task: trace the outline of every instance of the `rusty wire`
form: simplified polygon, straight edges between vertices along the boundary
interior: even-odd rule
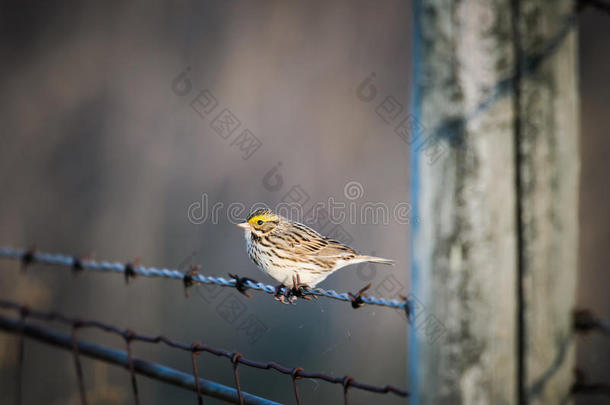
[[[139,399],[137,383],[134,371],[134,364],[132,350],[131,346],[131,342],[134,338],[135,333],[132,330],[128,329],[121,333],[126,343],[126,350],[128,358],[128,365],[134,398],[136,405],[139,405]]]
[[[579,309],[574,311],[573,316],[573,327],[575,331],[583,333],[587,333],[593,331],[597,331],[607,336],[610,336],[610,320],[601,319],[594,314],[591,310],[587,309]]]
[[[297,380],[299,379],[298,373],[305,370],[299,367],[294,367],[296,368],[293,368],[290,374],[292,379],[293,384],[293,388],[297,405],[301,405],[301,401],[299,393],[297,384]]]
[[[129,370],[129,360],[126,352],[95,344],[82,340],[75,341],[73,335],[63,333],[28,322],[23,324],[19,318],[13,319],[0,315],[0,329],[10,332],[20,334],[60,348],[73,351],[76,345],[80,356],[81,351],[85,356],[124,367]],[[155,363],[149,362],[141,359],[133,358],[134,371],[154,379],[197,392],[197,385],[207,395],[231,402],[236,402],[238,398],[237,390],[212,381],[201,379],[194,381],[197,375],[192,375]],[[241,392],[247,405],[279,405],[279,403],[245,392]],[[21,386],[20,374],[16,373],[17,381]],[[80,401],[83,403],[83,396]]]
[[[589,382],[586,374],[581,368],[575,368],[575,380],[571,388],[571,395],[598,395],[605,396],[610,398],[610,384],[600,383],[593,383]]]
[[[589,7],[590,7],[597,11],[603,12],[610,15],[610,3],[599,0],[579,0],[577,3],[578,11],[581,11]]]
[[[573,327],[576,332],[581,333],[598,332],[606,336],[610,336],[610,320],[598,318],[590,309],[578,309],[573,312]],[[600,383],[590,383],[584,371],[578,368],[575,371],[576,377],[571,389],[572,395],[601,395],[610,398],[610,384]]]
[[[157,277],[182,280],[185,288],[185,295],[187,289],[196,283],[209,284],[235,288],[245,295],[249,295],[246,290],[251,289],[265,292],[272,295],[283,294],[287,295],[293,294],[290,289],[276,287],[235,275],[230,275],[231,279],[228,280],[222,277],[205,276],[197,273],[197,267],[185,273],[175,269],[160,269],[153,267],[138,266],[138,260],[124,264],[116,262],[98,261],[61,254],[54,254],[36,251],[32,249],[23,250],[5,246],[0,246],[0,258],[19,260],[24,268],[34,263],[63,266],[78,271],[86,270],[123,273],[127,283],[136,276]],[[408,300],[399,301],[373,297],[363,294],[364,290],[357,294],[345,293],[339,293],[333,290],[327,290],[320,288],[303,288],[298,290],[300,295],[309,298],[325,297],[350,303],[353,308],[358,308],[365,304],[380,306],[403,310],[408,314],[410,305]]]
[[[29,311],[26,307],[22,307],[18,309],[20,314],[19,327],[18,354],[17,378],[16,382],[17,386],[16,405],[20,405],[22,401],[22,384],[21,382],[23,373],[24,351],[24,334],[25,320],[29,312]]]
[[[76,373],[77,377],[77,381],[82,405],[86,405],[87,404],[83,373],[78,348],[78,342],[77,331],[81,324],[80,320],[76,319],[72,326],[72,341],[73,343],[72,348]]]
[[[198,405],[203,405],[203,399],[199,382],[199,376],[197,362],[197,357],[200,352],[196,347],[202,343],[194,343],[191,347],[191,358],[192,362],[193,374],[195,378],[196,392],[198,401]]]
[[[343,386],[344,402],[348,404],[347,389],[354,388],[375,393],[391,393],[401,397],[408,397],[409,393],[392,385],[376,386],[359,382],[349,376],[337,377],[322,373],[307,372],[300,368],[290,368],[271,361],[267,362],[260,362],[245,358],[240,352],[231,352],[199,343],[187,344],[161,335],[151,336],[139,334],[129,329],[121,329],[115,326],[97,321],[72,318],[57,312],[46,312],[34,310],[22,304],[4,300],[0,300],[0,308],[11,309],[22,313],[21,319],[22,329],[25,322],[25,317],[48,321],[58,321],[74,328],[94,328],[123,337],[127,344],[127,350],[129,361],[129,369],[136,405],[139,401],[131,350],[131,342],[138,341],[157,344],[162,343],[170,347],[189,352],[194,356],[202,352],[206,352],[219,357],[224,357],[230,360],[232,364],[236,388],[240,404],[243,404],[243,396],[239,378],[238,366],[243,365],[254,368],[268,370],[272,369],[291,377],[296,400],[300,405],[300,399],[296,383],[297,379],[318,379]],[[196,363],[193,356],[193,364],[194,378],[198,379]],[[198,398],[199,404],[203,403]]]

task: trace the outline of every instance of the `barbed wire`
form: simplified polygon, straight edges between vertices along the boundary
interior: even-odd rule
[[[571,395],[579,395],[583,394],[587,395],[598,395],[605,396],[610,398],[610,385],[605,383],[592,383],[587,380],[589,380],[585,372],[579,368],[575,368],[575,381],[571,388]]]
[[[607,336],[610,336],[610,320],[598,318],[591,310],[585,309],[580,309],[575,311],[574,310],[573,321],[573,326],[576,331],[586,333],[592,331],[597,331]]]
[[[344,403],[348,405],[348,389],[353,388],[376,393],[391,393],[401,397],[409,396],[408,392],[390,385],[376,386],[359,382],[347,375],[343,377],[336,377],[322,373],[307,372],[301,367],[287,367],[274,362],[259,362],[245,358],[241,353],[214,348],[198,342],[191,344],[180,342],[161,335],[151,336],[139,334],[129,329],[121,329],[115,326],[97,321],[69,317],[57,312],[46,312],[34,310],[24,305],[12,301],[0,300],[0,308],[15,310],[20,314],[20,318],[12,323],[18,322],[18,330],[21,335],[20,346],[18,352],[19,364],[18,368],[20,376],[23,359],[23,334],[34,335],[41,340],[48,340],[51,334],[36,334],[34,329],[26,327],[26,318],[32,318],[47,321],[57,321],[72,327],[72,336],[69,340],[75,356],[75,364],[81,397],[81,403],[86,404],[86,400],[82,372],[78,355],[79,349],[84,346],[77,341],[77,329],[94,328],[121,336],[126,342],[126,360],[121,363],[129,369],[135,402],[139,404],[139,399],[135,371],[142,372],[143,361],[134,358],[132,354],[131,343],[137,341],[157,344],[162,343],[170,347],[191,353],[193,365],[193,376],[199,403],[202,404],[201,393],[216,396],[214,392],[223,394],[225,399],[231,396],[232,390],[219,384],[199,379],[195,356],[204,352],[229,359],[233,367],[236,391],[232,396],[233,400],[237,399],[239,404],[250,403],[271,403],[262,398],[250,401],[244,399],[255,396],[243,392],[240,385],[238,366],[242,365],[254,368],[268,370],[272,369],[291,377],[295,397],[297,404],[301,404],[297,381],[301,379],[319,379],[330,383],[343,385]],[[0,317],[0,328],[9,329],[6,318]],[[158,375],[146,374],[154,378],[163,379]]]
[[[76,338],[77,327],[73,327],[71,335],[24,321],[20,318],[11,318],[0,315],[0,330],[17,334],[19,341],[19,348],[24,347],[24,338],[28,337],[57,347],[72,351],[74,361],[80,400],[80,404],[87,404],[87,395],[85,390],[84,377],[79,356],[84,355],[100,361],[125,367],[131,372],[131,365],[133,365],[133,372],[205,395],[232,402],[238,402],[238,394],[236,389],[211,381],[198,378],[198,374],[194,368],[193,375],[162,365],[133,357],[127,352],[114,349]],[[23,351],[19,351],[17,371],[16,404],[21,404],[21,389],[23,385],[23,359],[22,355]],[[277,402],[253,395],[243,391],[244,404],[271,405],[278,405]],[[132,387],[135,379],[130,374]],[[139,400],[139,396],[135,396],[136,404]],[[28,382],[27,386],[34,385]],[[203,400],[198,400],[201,405]]]
[[[184,273],[176,269],[148,267],[140,266],[133,262],[124,263],[91,260],[63,254],[39,252],[32,249],[19,249],[8,246],[0,246],[0,258],[19,260],[26,266],[35,263],[41,263],[51,265],[57,265],[70,268],[77,272],[84,270],[123,273],[127,282],[138,275],[143,276],[182,280],[186,289],[196,283],[209,284],[235,288],[242,293],[248,295],[245,290],[250,289],[265,292],[276,296],[289,293],[290,289],[284,287],[282,289],[246,278],[231,275],[232,279],[226,279],[222,277],[207,276],[199,274],[194,270]],[[354,309],[366,304],[388,307],[403,310],[407,315],[407,319],[410,319],[412,309],[409,300],[401,301],[390,299],[372,297],[365,294],[366,287],[356,294],[348,293],[339,293],[334,290],[327,290],[320,288],[304,288],[298,292],[303,296],[310,298],[324,297],[341,301],[350,302]]]
[[[605,2],[601,0],[579,0],[578,5],[579,11],[581,11],[589,7],[596,9],[594,10],[600,11],[606,13],[610,15],[610,3]]]
[[[0,328],[20,335],[20,346],[23,347],[23,337],[28,336],[47,343],[66,348],[73,351],[80,395],[82,405],[87,403],[84,386],[82,369],[80,365],[80,353],[100,360],[124,366],[129,369],[135,402],[139,404],[139,397],[135,377],[135,373],[141,374],[192,390],[199,393],[234,402],[238,400],[238,390],[210,381],[197,378],[198,374],[195,369],[192,377],[185,373],[154,363],[138,359],[132,356],[130,348],[124,352],[76,339],[77,328],[91,326],[85,324],[81,326],[76,323],[72,324],[72,336],[63,334],[50,329],[24,322],[24,316],[20,319],[12,319],[0,316]],[[253,404],[276,404],[278,403],[242,391],[244,403]],[[19,365],[18,392],[22,384],[21,379],[22,357],[19,356]],[[20,396],[16,401],[20,402]]]
[[[598,318],[590,309],[579,309],[574,311],[573,316],[573,327],[576,332],[585,333],[596,331],[606,336],[610,336],[610,320]],[[610,385],[603,383],[590,383],[583,369],[577,368],[575,381],[570,391],[574,395],[584,394],[597,395],[601,395],[610,398]]]

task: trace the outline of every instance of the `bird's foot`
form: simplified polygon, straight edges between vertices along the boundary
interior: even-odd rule
[[[288,304],[289,303],[285,301],[287,288],[286,287],[283,283],[276,286],[275,289],[274,299],[284,304]]]
[[[302,283],[298,274],[295,276],[293,276],[293,287],[289,290],[290,294],[293,299],[293,302],[296,302],[297,298],[302,298],[307,300],[311,300],[318,297],[315,295],[309,294],[310,289],[311,290],[310,286],[305,283]]]
[[[317,296],[310,293],[311,288],[307,284],[300,282],[300,277],[297,275],[293,277],[293,285],[290,289],[283,284],[278,285],[275,289],[275,299],[285,304],[295,304],[298,298],[302,298],[308,300],[312,300],[312,298],[317,298]]]

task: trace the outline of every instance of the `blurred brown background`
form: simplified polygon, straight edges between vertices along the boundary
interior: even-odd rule
[[[408,200],[408,147],[376,113],[376,106],[388,95],[403,104],[406,118],[410,94],[411,2],[243,2],[144,2],[65,3],[5,2],[0,7],[0,71],[3,91],[0,95],[0,244],[77,254],[94,253],[96,258],[127,262],[141,255],[143,265],[188,268],[188,264],[202,264],[202,274],[224,276],[230,271],[272,284],[247,258],[242,234],[226,216],[230,203],[276,205],[299,189],[309,197],[305,208],[331,197],[347,203],[344,188],[348,182],[360,182],[364,195],[355,202],[382,202],[391,207]],[[1,261],[0,296],[86,318],[97,319],[148,334],[162,334],[188,342],[197,341],[244,353],[247,357],[339,375],[347,374],[368,383],[407,386],[406,321],[393,310],[366,307],[354,312],[347,305],[326,300],[292,306],[278,305],[260,292],[250,300],[229,289],[199,288],[184,299],[181,282],[139,278],[126,286],[121,275],[86,273],[74,279],[69,271],[34,265],[24,275],[16,263]],[[610,140],[605,134],[607,123],[610,16],[587,10],[580,16],[582,140],[580,304],[610,318],[608,258],[608,184]],[[342,238],[361,251],[395,259],[398,265],[345,269],[326,279],[322,287],[354,292],[369,282],[383,296],[409,292],[408,227],[391,220],[388,224],[344,223]],[[25,403],[78,403],[71,354],[27,341]],[[126,371],[84,359],[84,368],[90,403],[131,403],[131,394]],[[601,336],[580,337],[579,361],[591,380],[609,382],[610,343]],[[242,387],[249,392],[280,401],[292,402],[290,379],[277,373],[242,369]],[[15,337],[0,333],[0,394],[9,404],[14,395]],[[140,376],[141,403],[193,402],[193,394]],[[134,355],[189,371],[191,358],[166,348],[137,343]],[[342,387],[302,381],[301,395],[306,403],[336,402],[342,398]],[[232,370],[229,362],[202,355],[199,364],[202,377],[233,386]],[[209,205],[223,203],[218,222],[193,223],[188,210],[206,194]],[[212,129],[212,120],[226,107],[242,123],[232,136],[225,140]],[[201,117],[189,103],[205,88],[218,103],[213,112]],[[247,158],[234,140],[247,127],[262,144]],[[378,94],[370,103],[358,98],[358,85],[373,72]],[[398,403],[395,397],[358,392],[352,396],[354,403]],[[246,308],[237,320],[227,319],[221,307],[232,299]],[[123,348],[120,339],[92,331],[82,336],[96,342]],[[181,96],[171,84],[187,67],[191,89]],[[246,319],[255,319],[264,331],[252,337],[240,327]],[[280,163],[278,177],[264,177]]]
[[[610,138],[607,131],[610,126],[610,116],[608,112],[610,96],[610,84],[606,77],[610,69],[610,49],[608,40],[610,36],[610,16],[594,10],[585,10],[580,17],[580,38],[581,140],[580,230],[580,263],[577,302],[580,307],[592,309],[600,316],[606,319],[610,318],[610,257],[608,253],[610,238],[610,183],[608,179],[610,172],[610,161],[607,156],[610,151]],[[607,338],[599,334],[593,334],[586,336],[578,336],[577,365],[586,373],[589,380],[610,384],[610,343]],[[578,403],[604,403],[602,397],[581,398]]]

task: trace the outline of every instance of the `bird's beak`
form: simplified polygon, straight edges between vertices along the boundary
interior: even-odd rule
[[[246,230],[250,230],[251,228],[250,224],[248,222],[245,222],[237,224],[237,226]]]

